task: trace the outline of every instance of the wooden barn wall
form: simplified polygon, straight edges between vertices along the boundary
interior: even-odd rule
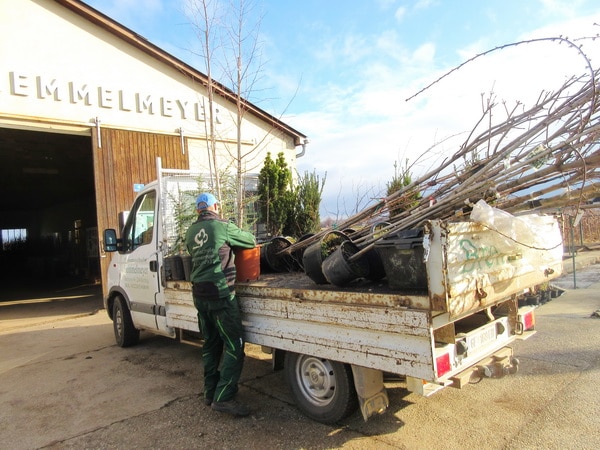
[[[189,169],[189,164],[187,152],[182,152],[180,137],[139,132],[101,128],[101,146],[99,148],[97,134],[93,132],[94,148],[94,165],[97,217],[100,243],[101,247],[103,243],[103,229],[112,228],[118,229],[118,214],[122,211],[129,210],[136,194],[133,189],[134,184],[146,184],[156,179],[156,157],[161,156],[163,167],[179,169]],[[103,253],[101,248],[101,267],[103,292],[106,296],[107,270],[111,255]]]

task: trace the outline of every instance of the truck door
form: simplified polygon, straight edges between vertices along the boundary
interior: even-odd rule
[[[128,217],[122,233],[123,251],[121,278],[121,284],[129,295],[131,316],[137,328],[142,328],[154,330],[158,327],[156,316],[159,312],[156,299],[159,291],[158,260],[158,243],[156,222],[158,201],[156,190],[148,190],[138,196]]]

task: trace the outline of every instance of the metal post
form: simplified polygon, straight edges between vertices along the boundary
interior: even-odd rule
[[[101,149],[102,147],[101,131],[100,127],[101,121],[97,116],[95,119],[96,130],[97,138],[97,148]]]
[[[182,154],[185,154],[185,147],[184,132],[183,128],[179,128],[180,142]]]
[[[574,289],[578,288],[577,287],[576,282],[576,263],[575,256],[576,250],[575,252],[574,235],[574,219],[571,215],[570,218],[570,223],[571,245],[572,262],[573,268],[573,277]]]

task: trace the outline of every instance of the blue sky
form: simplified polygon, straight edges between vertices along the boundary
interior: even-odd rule
[[[405,100],[458,64],[479,53],[501,45],[535,37],[566,36],[572,39],[600,34],[600,3],[596,0],[414,0],[253,0],[257,7],[254,22],[260,24],[262,76],[250,100],[308,136],[310,142],[305,156],[298,160],[298,171],[314,171],[327,176],[321,213],[322,218],[346,216],[364,208],[374,198],[383,195],[385,184],[394,176],[394,163],[409,160],[416,172],[434,167],[445,152],[454,152],[458,144],[443,138],[468,131],[479,116],[482,94],[492,92],[507,101],[528,101],[528,97],[535,98],[541,90],[559,87],[566,77],[584,73],[585,61],[576,51],[554,43],[530,44],[500,51],[466,66],[410,101]],[[183,13],[185,0],[86,0],[89,4],[181,59],[202,71],[202,61],[191,52],[197,44],[190,21]],[[593,62],[600,57],[600,41],[585,40],[583,49]]]

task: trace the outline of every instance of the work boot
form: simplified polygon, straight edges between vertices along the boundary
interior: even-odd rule
[[[213,410],[230,414],[234,416],[238,416],[241,417],[250,415],[250,410],[245,406],[241,404],[234,400],[228,400],[230,401],[218,402],[213,402],[211,406]]]

